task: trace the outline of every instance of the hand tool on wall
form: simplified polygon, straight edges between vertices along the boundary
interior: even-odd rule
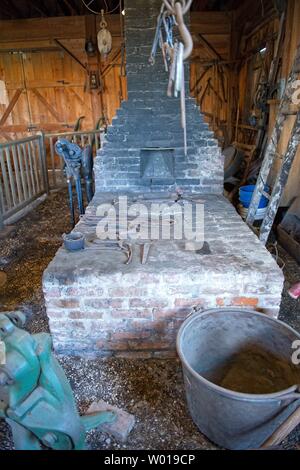
[[[104,411],[84,416],[80,416],[77,410],[72,390],[62,368],[52,353],[52,343],[50,335],[45,333],[31,335],[23,329],[25,318],[23,314],[19,312],[1,313],[0,326],[0,340],[5,346],[5,364],[0,363],[0,418],[5,419],[12,429],[15,450],[41,450],[45,448],[56,450],[79,450],[84,449],[86,432],[104,424],[114,422],[117,418],[115,413],[110,411]]]
[[[266,184],[277,154],[277,149],[292,101],[292,97],[295,90],[294,86],[299,76],[300,70],[300,44],[297,49],[296,55],[292,69],[288,78],[284,94],[281,101],[274,129],[264,153],[264,157],[248,212],[246,221],[250,225],[254,224],[255,217],[261,197],[264,193],[264,188]],[[260,239],[265,245],[270,233],[289,174],[300,140],[300,111],[298,110],[293,113],[297,116],[295,122],[284,158],[274,186],[268,208],[260,230]]]

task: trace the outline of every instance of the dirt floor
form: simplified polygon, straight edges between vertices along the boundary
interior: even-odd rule
[[[161,360],[131,361],[123,359],[113,359],[86,361],[78,358],[62,357],[60,360],[74,391],[80,411],[84,412],[93,401],[102,399],[135,415],[136,424],[126,443],[121,444],[107,434],[96,431],[88,433],[87,442],[88,449],[158,449],[172,450],[216,449],[217,447],[206,439],[197,429],[191,419],[186,406],[180,362],[176,360]],[[0,311],[19,309],[23,311],[28,319],[26,327],[32,333],[49,331],[44,305],[41,284],[42,274],[61,243],[61,234],[70,231],[70,226],[66,192],[62,191],[53,194],[42,204],[26,217],[16,224],[16,230],[8,239],[0,240],[0,269],[7,274],[7,284],[0,288]],[[300,279],[300,266],[281,249],[280,256],[284,262],[285,283],[280,318],[300,332],[300,302],[292,299],[287,295],[287,289]],[[4,421],[0,421],[0,450],[11,449],[13,445],[9,429]],[[289,437],[280,447],[286,449],[300,449],[300,426]]]

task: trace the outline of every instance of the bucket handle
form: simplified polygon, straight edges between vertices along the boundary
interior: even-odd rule
[[[283,441],[300,423],[300,400],[299,405],[296,409],[274,432],[266,441],[262,444],[261,449],[265,449],[279,445]]]
[[[296,401],[299,400],[299,406],[300,404],[300,385],[296,385],[285,395],[279,396],[275,398],[270,398],[270,400],[274,400],[278,401],[279,400],[281,401],[292,400]]]

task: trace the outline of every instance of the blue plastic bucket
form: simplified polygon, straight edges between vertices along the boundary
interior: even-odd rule
[[[239,199],[242,204],[245,208],[249,208],[255,187],[255,185],[248,185],[240,188],[239,193]],[[267,207],[269,201],[268,200],[265,196],[262,196],[260,202],[258,209],[259,207],[259,209]],[[269,192],[269,187],[265,185],[265,192]]]

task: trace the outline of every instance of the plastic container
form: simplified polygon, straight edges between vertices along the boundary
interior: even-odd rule
[[[71,252],[78,251],[84,249],[85,242],[85,238],[83,234],[80,232],[71,232],[71,233],[63,235],[64,245],[64,247],[69,251],[73,251]]]
[[[244,186],[239,189],[239,199],[242,204],[245,208],[249,208],[255,187],[255,185],[246,185],[248,186]],[[260,202],[258,209],[264,208],[268,206],[268,199],[264,196],[262,196]],[[265,186],[265,192],[268,193],[270,189],[268,186]]]

